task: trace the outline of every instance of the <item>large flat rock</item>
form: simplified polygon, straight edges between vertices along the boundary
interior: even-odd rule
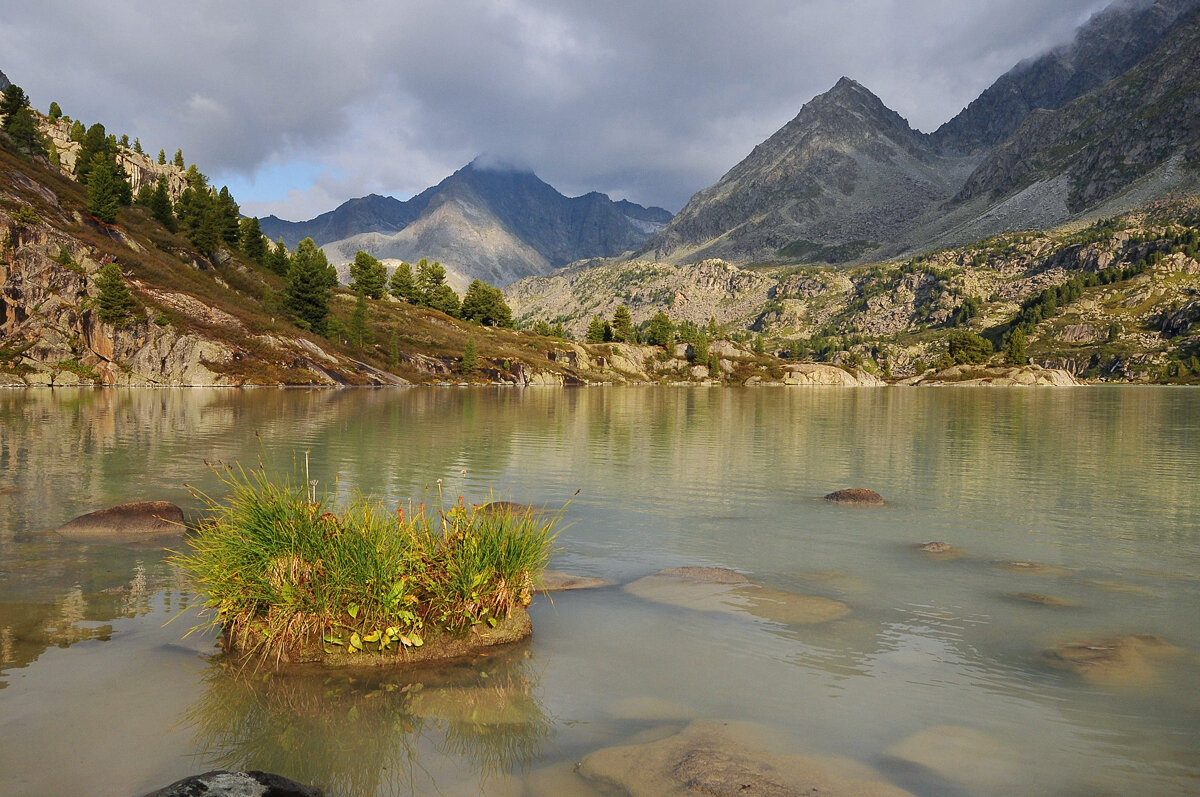
[[[827,598],[783,591],[758,585],[739,573],[721,568],[675,568],[661,571],[626,585],[625,590],[642,599],[695,610],[753,617],[790,625],[804,625],[828,622],[850,615],[852,609],[844,603]]]
[[[749,723],[696,720],[677,733],[650,742],[604,748],[585,756],[578,770],[579,775],[602,786],[623,791],[633,797],[662,797],[666,795],[707,795],[715,797],[912,797],[910,793],[888,782],[868,767],[848,759],[802,755],[791,752],[789,743],[772,737],[766,729]]]

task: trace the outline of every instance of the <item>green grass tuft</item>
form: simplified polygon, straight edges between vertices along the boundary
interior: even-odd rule
[[[216,614],[209,623],[222,629],[232,650],[269,657],[312,646],[362,653],[385,652],[422,645],[425,632],[458,634],[478,623],[497,624],[513,607],[528,605],[534,578],[545,568],[556,534],[557,516],[482,512],[464,502],[430,515],[423,504],[389,511],[380,501],[359,495],[340,513],[296,479],[275,480],[263,470],[226,466],[216,469],[229,494],[221,501],[198,493],[210,511],[190,541],[190,551],[174,557]]]

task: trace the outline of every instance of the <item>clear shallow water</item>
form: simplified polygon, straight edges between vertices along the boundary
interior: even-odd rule
[[[662,726],[680,727],[693,718],[755,721],[798,752],[854,757],[916,794],[1200,794],[1200,390],[1151,388],[854,390],[605,388],[573,390],[205,391],[0,391],[0,794],[136,794],[215,766],[268,769],[345,794],[592,794],[568,769],[589,753]],[[189,613],[164,626],[192,597],[159,551],[27,539],[86,511],[134,499],[163,498],[198,509],[184,484],[218,489],[203,461],[265,462],[284,470],[308,449],[313,476],[338,490],[436,502],[437,478],[448,501],[502,499],[559,506],[573,495],[554,568],[611,579],[617,586],[534,600],[534,639],[486,665],[351,679],[329,674],[233,677],[212,654],[212,636],[180,637],[194,621]],[[844,619],[817,625],[784,625],[744,611],[702,612],[641,599],[618,585],[682,564],[730,567],[771,588],[842,600],[854,611]],[[1099,686],[1045,667],[1040,652],[1053,643],[1125,633],[1157,634],[1185,651],[1156,670],[1152,684]],[[903,761],[896,745],[941,726],[965,728],[986,741],[941,757],[970,759],[972,775],[963,779],[947,761],[938,774]],[[843,486],[871,486],[890,502],[876,511],[828,505],[819,496]],[[1005,598],[1007,592],[1045,592],[1079,604],[1060,611]],[[957,561],[932,561],[913,546],[936,538],[964,550]],[[1013,560],[1046,565],[1042,572],[1003,567]]]

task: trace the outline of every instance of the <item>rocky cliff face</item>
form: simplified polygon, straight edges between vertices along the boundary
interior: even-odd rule
[[[990,149],[1012,135],[1032,112],[1039,109],[1054,110],[1121,75],[1155,50],[1179,20],[1200,6],[1200,0],[1129,0],[1115,3],[1094,16],[1078,30],[1072,42],[1039,57],[1018,65],[1001,77],[961,112],[931,135],[931,141],[943,151],[963,153]]]
[[[127,148],[119,148],[115,158],[129,176],[130,185],[135,195],[144,186],[153,187],[160,176],[166,176],[168,183],[168,193],[172,201],[176,201],[187,186],[186,172],[171,164],[159,164],[150,155],[136,152]],[[58,153],[61,173],[72,177],[82,145],[70,139],[71,123],[61,118],[53,122],[43,116],[39,116],[40,131]]]
[[[730,260],[776,260],[787,256],[787,250],[819,249],[824,245],[851,245],[844,260],[856,259],[911,225],[913,219],[952,195],[971,166],[966,159],[943,157],[899,115],[885,107],[877,97],[855,81],[843,77],[834,88],[805,105],[798,115],[727,173],[714,186],[698,193],[667,227],[649,241],[640,254],[676,262],[715,256]]]
[[[486,168],[473,163],[407,202],[384,197],[370,197],[352,201],[307,223],[283,222],[272,217],[259,221],[265,233],[271,238],[283,237],[290,247],[306,235],[323,247],[333,263],[348,263],[360,248],[385,261],[415,261],[422,257],[440,261],[450,273],[450,282],[461,289],[476,276],[502,286],[524,276],[539,275],[580,259],[613,256],[635,248],[670,219],[670,213],[659,208],[645,208],[626,201],[613,203],[607,196],[595,192],[573,198],[565,197],[531,172]]]
[[[1051,175],[1062,175],[1067,181],[1067,208],[1076,214],[1108,199],[1174,158],[1180,169],[1194,169],[1200,157],[1200,11],[1194,11],[1179,22],[1149,57],[1117,79],[1105,84],[1056,111],[1040,111],[1030,116],[1005,143],[995,149],[970,177],[955,199],[961,202],[979,196],[1004,196]]]

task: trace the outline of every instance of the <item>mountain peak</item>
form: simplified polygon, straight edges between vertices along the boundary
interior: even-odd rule
[[[536,176],[533,167],[515,158],[493,155],[486,152],[477,156],[459,171],[464,172],[479,172]]]

